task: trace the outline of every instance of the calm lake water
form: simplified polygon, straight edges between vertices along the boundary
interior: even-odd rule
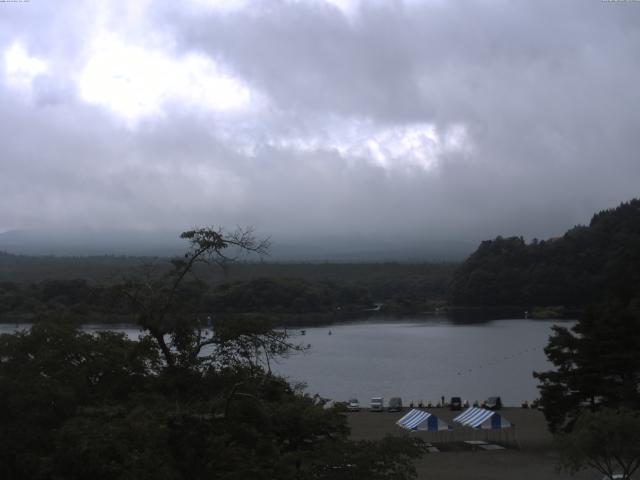
[[[453,323],[442,317],[408,319],[385,319],[327,326],[305,328],[306,334],[295,338],[299,343],[312,346],[307,352],[294,355],[273,365],[273,370],[294,382],[306,382],[308,393],[338,400],[346,400],[350,397],[357,397],[363,405],[373,396],[380,395],[387,399],[392,396],[401,396],[406,405],[412,400],[437,403],[442,395],[446,397],[459,396],[470,401],[481,400],[493,395],[500,395],[506,405],[518,405],[524,400],[533,400],[538,394],[532,372],[550,369],[543,351],[554,324],[570,325],[574,322],[537,320],[500,320],[468,324]],[[138,330],[131,326],[88,325],[85,330],[92,331],[108,329],[125,332],[132,338],[137,338]],[[15,331],[16,325],[0,325],[0,334]],[[300,333],[298,329],[291,329],[291,333]]]
[[[531,320],[500,320],[476,324],[452,324],[444,318],[429,318],[388,322],[356,323],[330,327],[308,328],[301,340],[312,345],[309,353],[298,355],[281,362],[275,369],[293,381],[306,381],[309,392],[338,400],[345,400],[353,396],[367,403],[371,396],[380,395],[387,399],[392,396],[401,396],[405,402],[422,400],[437,403],[441,397],[459,396],[470,401],[481,400],[493,395],[500,395],[505,405],[518,405],[524,400],[530,401],[539,396],[531,372],[550,369],[543,351],[555,321]]]

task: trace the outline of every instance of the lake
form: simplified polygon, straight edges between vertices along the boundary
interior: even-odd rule
[[[554,324],[572,325],[573,322],[534,320],[499,320],[482,323],[466,324],[452,323],[443,317],[426,319],[422,318],[389,321],[363,322],[306,329],[306,335],[299,340],[312,345],[310,351],[282,361],[273,369],[293,381],[306,381],[309,393],[346,401],[351,395],[367,403],[371,396],[380,395],[387,399],[392,396],[401,396],[405,402],[422,400],[437,403],[441,397],[459,396],[470,401],[481,400],[493,395],[500,395],[506,405],[520,405],[523,400],[531,401],[539,395],[531,372],[551,369],[543,351]]]
[[[538,394],[532,372],[551,369],[543,351],[554,324],[571,325],[575,322],[554,320],[498,320],[479,323],[453,323],[445,317],[435,317],[369,320],[336,325],[305,328],[306,334],[295,338],[298,343],[311,346],[309,350],[281,360],[272,369],[293,382],[305,382],[309,393],[341,401],[356,396],[364,406],[372,396],[380,395],[387,399],[392,396],[401,396],[407,405],[411,400],[437,403],[441,397],[459,396],[471,402],[499,394],[506,405],[519,405],[524,400],[532,401]],[[132,338],[137,338],[138,330],[132,326],[87,325],[84,329],[91,331],[110,329],[124,332]],[[16,325],[0,325],[0,333],[15,331]],[[292,329],[290,333],[299,334],[300,329]]]

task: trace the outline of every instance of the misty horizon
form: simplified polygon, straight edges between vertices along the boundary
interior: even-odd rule
[[[316,262],[333,261],[337,262],[364,261],[383,262],[392,261],[461,261],[478,246],[471,241],[429,241],[425,242],[396,239],[368,239],[361,236],[349,236],[329,235],[312,237],[281,237],[277,235],[265,236],[256,231],[256,236],[260,238],[269,238],[271,246],[267,255],[261,258],[256,256],[247,258],[248,261],[305,261]],[[28,231],[13,231],[0,233],[0,250],[10,254],[25,255],[84,256],[118,255],[131,256],[172,256],[182,254],[189,245],[174,232],[164,231],[132,232],[120,231],[92,231],[54,232],[32,230]]]

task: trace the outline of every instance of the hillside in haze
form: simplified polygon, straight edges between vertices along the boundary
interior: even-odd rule
[[[452,302],[456,305],[480,305],[485,306],[508,305],[550,305],[583,306],[603,298],[610,291],[629,296],[640,287],[640,199],[634,199],[613,209],[601,211],[593,216],[588,226],[577,226],[569,230],[561,237],[526,243],[522,237],[498,238],[482,242],[478,248],[460,267],[455,274],[452,286]]]
[[[404,262],[423,261],[461,261],[474,249],[475,242],[471,240],[425,240],[371,237],[356,235],[336,235],[312,236],[272,236],[272,247],[267,258],[269,261],[302,262],[322,262],[326,261],[343,262],[377,262],[400,261]],[[100,256],[105,255],[128,256],[173,256],[183,253],[185,243],[178,238],[180,232],[163,230],[153,231],[123,231],[115,230],[99,231],[86,229],[74,231],[16,230],[0,233],[0,250],[12,254],[36,256]]]

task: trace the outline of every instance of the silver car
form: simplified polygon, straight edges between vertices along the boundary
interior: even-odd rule
[[[358,399],[354,398],[350,398],[347,405],[347,410],[350,411],[360,411],[361,408]]]

